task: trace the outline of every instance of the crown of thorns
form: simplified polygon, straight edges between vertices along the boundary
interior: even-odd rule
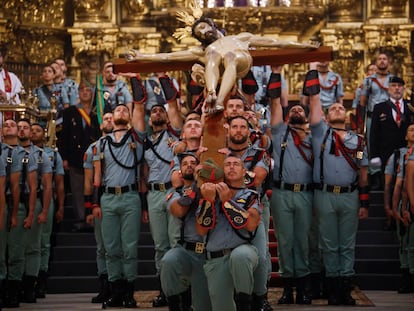
[[[196,20],[197,20],[203,15],[203,11],[198,1],[196,0],[191,0],[189,3],[189,9],[191,9],[192,13],[190,14],[189,12],[185,11],[180,11],[176,12],[177,20],[183,22],[185,25],[185,27],[177,28],[173,35],[173,37],[177,39],[177,40],[181,40],[192,35],[192,27]]]

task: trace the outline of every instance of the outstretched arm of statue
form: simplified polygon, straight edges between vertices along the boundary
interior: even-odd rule
[[[251,36],[248,40],[250,43],[250,47],[268,47],[291,48],[315,49],[319,47],[321,43],[317,42],[301,43],[302,42],[290,41],[280,40],[269,38],[264,37],[251,34]]]
[[[137,50],[132,49],[127,52],[126,57],[126,61],[157,61],[161,62],[178,61],[195,61],[199,60],[203,56],[201,48],[192,48],[187,50],[168,53],[141,53]]]

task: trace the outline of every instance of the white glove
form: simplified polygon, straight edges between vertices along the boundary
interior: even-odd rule
[[[376,158],[372,158],[370,161],[370,165],[374,167],[381,167],[382,163],[382,162],[380,157],[375,157]]]

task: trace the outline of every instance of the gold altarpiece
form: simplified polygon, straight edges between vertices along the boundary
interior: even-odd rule
[[[181,50],[197,43],[194,39],[189,38],[179,42],[171,36],[177,27],[181,27],[176,18],[176,11],[188,5],[186,0],[167,1],[162,0],[0,0],[0,43],[8,47],[7,67],[20,77],[27,90],[39,85],[40,68],[57,57],[64,57],[69,67],[69,75],[77,81],[84,79],[94,84],[96,74],[104,60],[119,57],[130,48],[138,49],[142,52],[164,52]],[[414,4],[408,0],[270,0],[266,2],[258,0],[210,1],[204,0],[204,14],[210,17],[229,34],[245,31],[276,38],[302,41],[317,40],[333,48],[334,58],[329,67],[342,75],[347,98],[351,99],[357,85],[361,83],[364,73],[364,67],[372,61],[380,50],[387,50],[393,55],[391,71],[407,80],[407,89],[411,91],[414,81]],[[303,74],[307,65],[299,63],[284,67],[291,96],[299,93]],[[182,73],[175,72],[174,76],[185,77]]]

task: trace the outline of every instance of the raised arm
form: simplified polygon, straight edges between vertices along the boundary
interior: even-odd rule
[[[153,53],[143,54],[136,50],[132,49],[128,51],[126,57],[127,61],[157,61],[161,62],[178,61],[193,61],[200,60],[204,55],[204,51],[200,48],[190,48],[192,49],[182,51],[178,51],[169,53]]]
[[[291,48],[313,49],[317,49],[320,45],[320,44],[316,42],[314,43],[303,43],[294,41],[290,41],[280,40],[264,37],[251,34],[247,33],[243,33],[239,35],[243,38],[248,36],[250,35],[249,39],[248,39],[250,47],[268,47]]]
[[[303,90],[303,94],[309,97],[309,109],[310,107],[309,120],[311,125],[317,124],[321,121],[322,117],[322,110],[320,100],[320,94],[319,96],[320,88],[318,74],[316,70],[316,63],[310,63],[310,71],[306,75]]]
[[[283,122],[283,113],[281,99],[282,90],[281,89],[281,77],[280,72],[281,66],[272,67],[272,72],[269,78],[268,84],[268,88],[267,92],[271,99],[271,113],[270,122],[271,126],[274,126],[282,122]]]

